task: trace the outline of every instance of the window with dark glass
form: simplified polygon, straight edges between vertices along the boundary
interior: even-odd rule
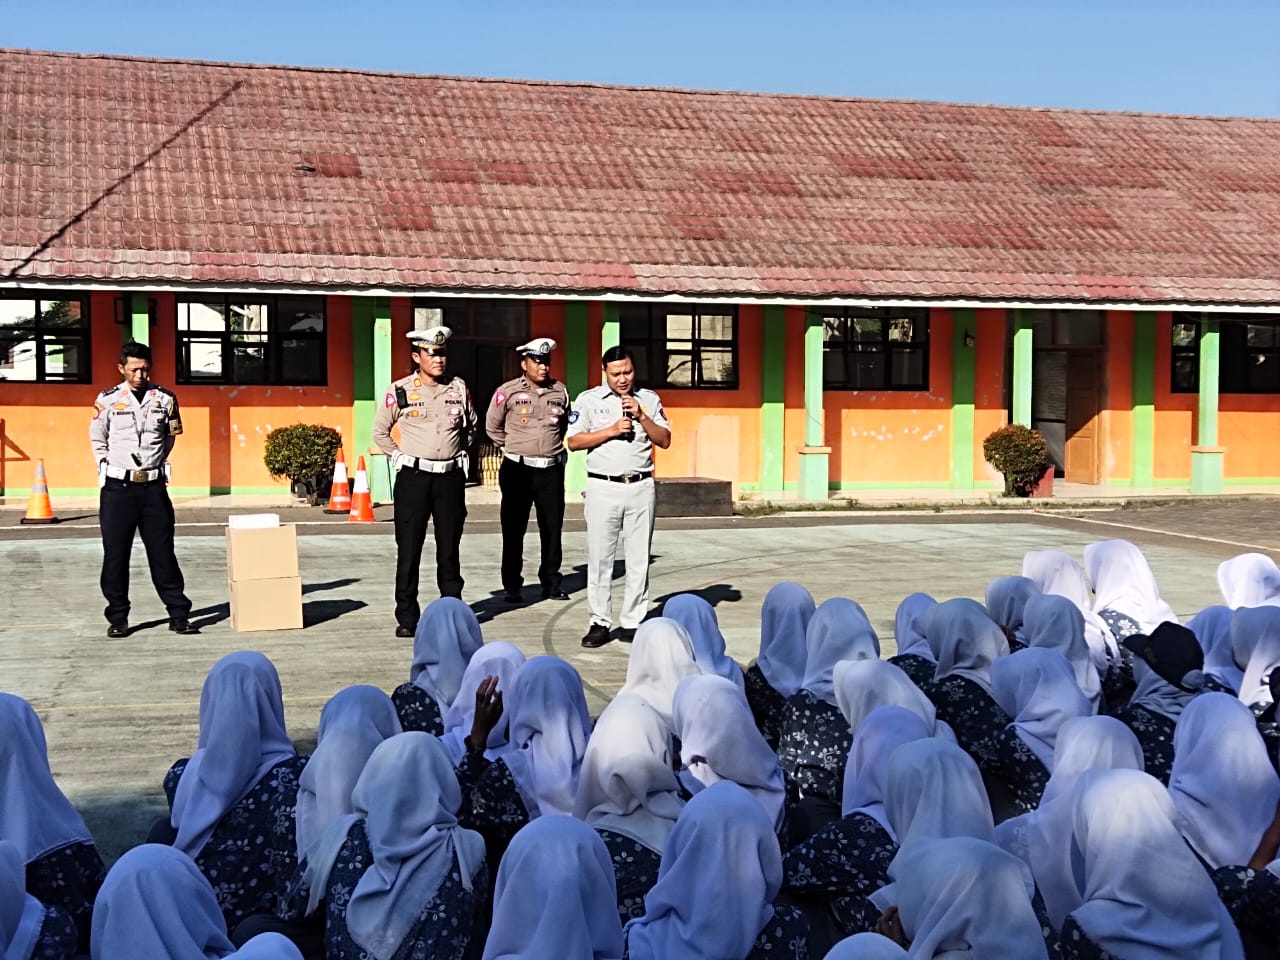
[[[85,383],[91,380],[89,301],[87,296],[70,293],[46,292],[34,296],[20,292],[4,292],[0,297],[0,381]]]
[[[1219,393],[1280,393],[1280,315],[1216,315],[1219,332]],[[1195,392],[1199,390],[1200,347],[1202,339],[1204,314],[1175,314],[1172,330],[1171,386],[1172,392]]]
[[[735,389],[739,386],[736,306],[627,303],[619,306],[620,342],[634,354],[638,381],[643,385],[659,388],[712,389]]]
[[[928,388],[928,309],[868,308],[834,308],[823,310],[823,386],[825,390],[924,390]]]
[[[442,324],[451,331],[453,338],[502,342],[513,340],[523,341],[528,338],[529,301],[514,299],[485,299],[453,298],[436,300],[419,299],[414,301],[414,329],[425,329]]]
[[[325,297],[317,296],[231,295],[184,296],[177,301],[177,382],[182,384],[321,385],[327,384],[327,355]]]

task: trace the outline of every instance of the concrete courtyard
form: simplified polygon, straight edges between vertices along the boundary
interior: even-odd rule
[[[306,629],[281,633],[237,634],[230,630],[226,600],[225,551],[218,519],[181,512],[178,551],[202,635],[181,638],[167,632],[163,609],[150,586],[140,542],[134,549],[132,634],[127,640],[107,641],[97,580],[101,548],[91,514],[57,528],[17,528],[13,513],[0,520],[0,560],[7,575],[0,583],[0,689],[27,697],[44,719],[55,776],[86,817],[109,858],[141,840],[149,823],[165,809],[159,783],[170,762],[193,751],[197,735],[197,703],[205,672],[218,657],[236,649],[260,649],[276,662],[283,680],[290,732],[303,751],[310,749],[322,703],[342,686],[366,682],[389,690],[407,678],[412,642],[392,637],[393,540],[388,522],[365,528],[308,523],[300,540]],[[891,654],[893,613],[900,598],[912,591],[980,598],[989,578],[1018,571],[1027,550],[1057,548],[1079,557],[1086,542],[1118,536],[1132,539],[1145,549],[1165,596],[1182,618],[1220,599],[1214,573],[1219,561],[1249,549],[1280,549],[1274,499],[1081,512],[866,515],[807,514],[750,519],[658,521],[650,590],[655,606],[672,593],[699,591],[715,605],[732,655],[745,664],[757,653],[759,607],[768,588],[782,578],[802,581],[819,600],[840,594],[862,602]],[[492,512],[473,510],[462,550],[467,599],[483,620],[486,638],[512,640],[528,654],[553,653],[573,663],[584,677],[593,714],[616,691],[624,675],[628,647],[614,643],[597,651],[583,651],[578,642],[586,627],[582,565],[584,537],[580,520],[570,519],[564,538],[570,602],[542,602],[511,609],[497,601],[500,540]],[[433,588],[433,571],[424,564],[424,587]],[[525,551],[532,558],[537,536],[530,534]],[[317,513],[285,512],[315,520]]]

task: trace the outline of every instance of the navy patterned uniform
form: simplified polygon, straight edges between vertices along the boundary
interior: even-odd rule
[[[786,705],[786,698],[769,684],[758,665],[752,664],[744,673],[745,691],[749,707],[760,731],[772,749],[777,750],[781,734],[782,719]]]
[[[615,873],[619,916],[623,926],[631,919],[642,918],[645,913],[644,898],[657,881],[661,859],[660,855],[632,838],[604,829],[596,830],[608,850],[613,864]]]
[[[1127,703],[1137,685],[1133,675],[1133,655],[1127,648],[1119,646],[1119,660],[1109,655],[1108,667],[1101,679],[1104,701],[1112,711]],[[1128,637],[1142,632],[1142,628],[1134,619],[1118,611],[1108,608],[1099,612],[1099,616],[1110,630],[1118,644]]]
[[[779,762],[784,772],[799,788],[802,798],[816,797],[839,805],[842,797],[844,773],[852,737],[848,722],[837,707],[802,689],[786,700],[778,752]]]
[[[276,914],[297,869],[295,822],[295,809],[299,777],[309,758],[294,756],[274,766],[218,822],[195,862],[213,888],[230,930],[250,915]],[[173,765],[164,779],[164,788],[171,809],[178,784],[190,758],[184,758]]]
[[[917,686],[922,688],[927,684],[932,682],[936,671],[936,664],[924,657],[912,654],[889,657],[889,662],[899,667]]]
[[[79,946],[79,935],[75,920],[62,908],[45,906],[43,922],[29,960],[71,960],[83,952]]]
[[[411,682],[406,682],[395,689],[391,698],[394,704],[404,732],[417,731],[426,732],[438,737],[443,736],[445,731],[439,707],[435,700],[422,688]]]
[[[808,948],[809,924],[803,913],[797,908],[782,904],[774,904],[774,915],[759,934],[755,943],[745,960],[809,960],[810,954]],[[623,960],[629,960],[629,939],[624,943]]]
[[[483,926],[487,913],[488,869],[481,863],[471,879],[471,893],[463,887],[460,869],[456,860],[431,901],[424,905],[416,923],[391,960],[461,960],[472,955],[468,950],[469,945],[482,945],[485,937]],[[370,955],[352,940],[347,926],[346,911],[357,884],[373,862],[365,820],[353,824],[330,872],[324,901],[326,918],[325,939],[325,960],[370,960]],[[286,920],[302,923],[310,891],[300,873],[288,894],[281,915]]]
[[[959,745],[970,753],[976,744],[997,734],[1012,721],[985,690],[970,678],[958,675],[952,675],[921,687],[923,691],[935,705],[938,719],[946,722],[952,727]]]
[[[1068,916],[1064,923],[1059,943],[1061,960],[1119,960],[1092,941],[1077,923],[1074,917]]]
[[[1226,866],[1212,871],[1212,877],[1222,900],[1242,933],[1269,936],[1274,944],[1280,926],[1280,878],[1267,870],[1255,870],[1242,866]]]
[[[106,873],[105,866],[94,844],[76,841],[28,863],[25,872],[26,892],[48,907],[56,907],[68,915],[76,928],[80,952],[88,952],[93,904]]]
[[[1014,731],[1007,727],[973,745],[970,752],[986,779],[993,780],[1007,788],[1008,797],[1016,811],[1012,815],[1027,813],[1037,808],[1051,773]]]
[[[843,936],[873,930],[880,913],[865,897],[889,883],[888,868],[899,847],[886,830],[873,818],[861,813],[856,813],[826,825],[813,835],[787,853],[784,859],[784,890],[803,898],[828,902],[833,917]]]
[[[462,803],[458,813],[458,821],[462,826],[480,833],[485,840],[487,861],[491,878],[496,878],[498,866],[514,835],[531,820],[508,767],[501,759],[491,762],[480,752],[469,752],[456,771],[462,794]]]
[[[1146,772],[1168,786],[1170,780],[1174,756],[1173,739],[1176,721],[1139,705],[1128,704],[1113,711],[1114,717],[1124,723],[1133,731],[1143,751]]]

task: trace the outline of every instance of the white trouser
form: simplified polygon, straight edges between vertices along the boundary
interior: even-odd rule
[[[655,486],[652,478],[629,484],[587,478],[585,516],[587,531],[587,601],[590,623],[612,626],[611,588],[614,564],[620,538],[625,566],[624,596],[619,621],[620,627],[632,629],[638,627],[647,610],[650,550],[654,523]]]

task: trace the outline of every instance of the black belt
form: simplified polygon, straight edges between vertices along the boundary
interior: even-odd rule
[[[612,476],[588,472],[587,476],[592,479],[595,479],[618,483],[627,484],[635,483],[650,478],[654,471],[647,471],[645,472]]]

